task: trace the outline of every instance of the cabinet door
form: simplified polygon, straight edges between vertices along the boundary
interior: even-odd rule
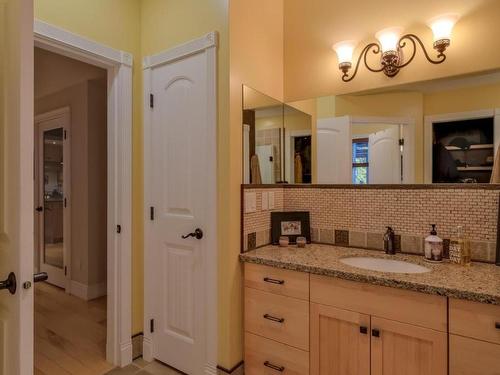
[[[310,366],[312,375],[370,375],[369,365],[370,361],[370,317],[367,315],[323,305],[312,303],[310,312],[311,320]]]
[[[447,375],[447,334],[442,332],[376,317],[372,317],[371,344],[371,375]]]
[[[500,345],[474,339],[451,334],[450,337],[450,375],[500,375]]]

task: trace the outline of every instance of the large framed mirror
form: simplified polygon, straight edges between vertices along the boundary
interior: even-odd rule
[[[250,125],[247,136],[252,139],[245,148],[247,164],[245,184],[249,182],[251,155],[258,153],[252,144],[259,145],[269,144],[272,136],[262,132],[266,127],[272,129],[275,138],[281,140],[273,142],[273,155],[280,155],[280,165],[276,162],[274,175],[261,170],[261,184],[285,182],[293,184],[351,184],[355,185],[378,184],[485,183],[500,183],[500,165],[494,164],[500,142],[500,72],[495,71],[465,76],[460,76],[343,95],[318,97],[282,104],[250,88],[244,88],[244,119],[250,123],[254,121],[254,131]]]

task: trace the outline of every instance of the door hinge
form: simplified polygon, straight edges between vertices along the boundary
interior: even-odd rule
[[[64,138],[66,141],[67,137],[67,130],[64,130]]]
[[[121,225],[117,225],[116,227],[116,231],[119,235],[121,232]]]
[[[155,208],[151,206],[150,209],[150,220],[153,221],[155,217]]]
[[[150,322],[150,332],[153,333],[154,331],[154,327],[155,329],[154,324],[155,323],[154,319],[151,319]]]
[[[64,206],[66,209],[67,205],[67,198],[64,198]]]
[[[64,269],[64,275],[67,276],[67,266],[65,266]]]
[[[399,146],[404,146],[404,139],[400,139],[399,142]]]
[[[152,94],[150,94],[150,108],[154,108],[154,95]]]

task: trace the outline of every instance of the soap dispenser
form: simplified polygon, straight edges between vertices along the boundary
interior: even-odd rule
[[[435,261],[440,262],[443,258],[443,241],[437,234],[436,228],[436,224],[431,224],[432,228],[430,235],[425,238],[424,253],[426,260],[431,261]]]

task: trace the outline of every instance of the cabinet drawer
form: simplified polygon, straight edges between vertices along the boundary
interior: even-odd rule
[[[447,333],[447,301],[445,297],[431,295],[399,289],[343,280],[325,276],[311,275],[311,302],[318,303],[367,314],[437,330]]]
[[[301,272],[287,270],[266,266],[248,263],[245,263],[245,269],[244,273],[245,281],[245,286],[248,287],[264,291],[287,296],[305,300],[309,300],[309,274]]]
[[[245,330],[252,333],[307,351],[309,350],[309,303],[305,301],[261,291],[250,288],[245,288]]]
[[[500,345],[451,334],[450,337],[450,375],[500,375]]]
[[[288,375],[309,375],[309,353],[305,351],[282,344],[247,332],[245,335],[245,375],[275,375],[281,373]]]
[[[450,299],[449,304],[449,313],[450,333],[478,339],[500,344],[500,306],[490,305],[462,300]]]

